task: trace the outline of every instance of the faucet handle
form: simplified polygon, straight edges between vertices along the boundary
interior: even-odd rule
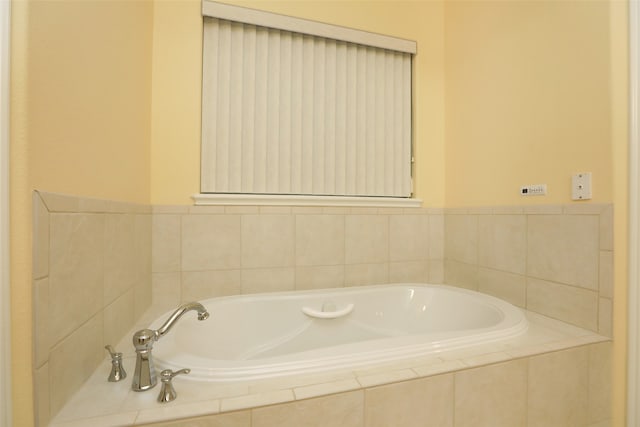
[[[169,402],[175,400],[177,394],[171,380],[177,375],[182,374],[186,374],[190,373],[190,369],[187,368],[176,371],[173,371],[169,369],[163,370],[160,375],[161,379],[162,385],[160,392],[158,396],[158,402],[163,403]]]
[[[189,374],[191,369],[185,368],[177,371],[173,371],[169,369],[163,370],[161,373],[161,381],[164,382],[170,382],[173,377],[180,374]]]
[[[106,345],[104,348],[109,352],[112,359],[116,358],[118,354],[122,355],[122,353],[117,353],[114,348],[110,345]]]
[[[104,347],[109,352],[111,357],[112,367],[111,372],[108,378],[108,382],[116,382],[122,380],[126,378],[126,372],[122,364],[122,352],[116,352],[110,344]]]

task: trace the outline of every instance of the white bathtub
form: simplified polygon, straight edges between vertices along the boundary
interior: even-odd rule
[[[226,382],[347,368],[415,357],[512,338],[526,332],[527,322],[522,311],[507,302],[484,294],[447,286],[418,284],[395,284],[389,285],[233,296],[200,301],[212,315],[207,321],[197,321],[195,313],[187,313],[154,347],[156,366],[161,369],[191,368],[191,373],[182,378],[192,380]],[[151,329],[157,329],[172,312],[168,312],[152,323]]]

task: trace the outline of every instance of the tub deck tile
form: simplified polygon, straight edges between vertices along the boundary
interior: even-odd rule
[[[158,404],[153,408],[146,409],[138,411],[138,416],[135,421],[135,424],[144,424],[163,421],[177,420],[182,418],[203,416],[216,414],[220,412],[220,400],[216,400],[196,402],[181,403],[177,398],[175,401],[163,404]],[[152,395],[157,396],[154,392]]]
[[[292,389],[300,387],[315,385],[344,380],[355,379],[355,377],[350,371],[340,371],[336,372],[318,373],[302,375],[297,375],[280,378],[272,378],[261,380],[257,380],[250,383],[249,388],[249,394],[256,394],[279,390]]]
[[[476,357],[480,355],[485,355],[489,354],[494,353],[498,350],[501,350],[498,343],[494,343],[490,344],[484,344],[476,346],[463,348],[452,350],[445,351],[439,354],[439,358],[444,361],[457,360],[463,360],[469,358]]]
[[[527,357],[543,353],[550,351],[547,345],[543,344],[536,345],[532,345],[519,348],[515,348],[505,351],[514,358],[520,358]]]
[[[57,421],[69,421],[80,418],[88,418],[100,416],[111,416],[127,410],[122,408],[126,402],[131,385],[130,381],[124,381],[112,383],[106,381],[109,375],[112,365],[105,360],[96,370],[79,392],[75,393],[68,403],[62,408],[56,417]],[[111,396],[106,400],[104,396]],[[124,366],[128,368],[129,364]]]
[[[73,427],[90,425],[94,427],[129,426],[209,415],[297,401],[305,401],[310,398],[347,392],[434,376],[479,366],[496,364],[510,359],[528,357],[611,340],[607,337],[533,313],[525,312],[530,323],[526,334],[513,339],[404,360],[337,371],[225,384],[217,384],[189,381],[178,378],[175,385],[180,397],[174,402],[161,405],[155,401],[159,388],[143,394],[130,391],[130,381],[115,384],[106,382],[110,366],[107,359],[77,394],[67,404],[54,419],[50,427]],[[128,372],[132,372],[135,361],[130,342],[130,335],[141,326],[137,324],[116,347],[125,352],[124,364]],[[146,325],[160,313],[152,307],[138,324]]]
[[[293,390],[288,389],[286,390],[281,390],[248,395],[235,397],[221,400],[220,407],[221,412],[233,411],[238,410],[270,405],[289,402],[296,400]]]
[[[468,367],[475,367],[508,361],[514,358],[506,352],[496,352],[473,357],[469,357],[459,360]]]
[[[468,367],[458,360],[449,360],[447,361],[442,361],[439,363],[428,364],[420,366],[417,366],[413,369],[419,377],[427,377],[459,370],[467,368]]]
[[[238,396],[245,396],[249,394],[249,390],[247,385],[242,383],[236,384],[207,384],[202,382],[192,381],[182,377],[177,377],[173,381],[178,397],[174,404],[178,405],[189,403],[201,403],[207,408],[211,407],[211,402],[217,402],[222,398],[228,398]],[[125,401],[120,409],[125,411],[134,410],[142,410],[158,408],[160,406],[156,400],[160,389],[160,381],[153,389],[146,392],[135,392],[130,390],[130,382],[127,378],[122,384],[126,383],[127,389]],[[134,372],[133,365],[127,365],[126,368],[132,367],[126,372]],[[106,384],[112,384],[105,381],[102,381]]]
[[[120,413],[106,416],[90,418],[85,418],[69,421],[57,421],[50,424],[50,427],[85,427],[89,426],[94,427],[133,426],[138,414],[137,410],[132,412]]]
[[[402,369],[400,370],[390,371],[381,373],[359,376],[358,381],[362,387],[370,387],[385,384],[413,379],[417,378],[418,376],[415,371],[408,369]]]
[[[443,360],[440,357],[432,355],[402,360],[398,360],[352,370],[354,374],[358,378],[370,375],[385,374],[394,371],[405,369],[411,369],[416,366],[420,366],[432,363],[439,363]]]
[[[547,344],[548,351],[553,351],[562,350],[570,348],[575,347],[602,342],[610,340],[605,337],[595,335],[593,336],[586,336],[576,337],[565,340],[557,341]]]
[[[348,391],[357,390],[361,388],[360,383],[354,379],[330,382],[295,388],[293,390],[296,400],[300,400]]]

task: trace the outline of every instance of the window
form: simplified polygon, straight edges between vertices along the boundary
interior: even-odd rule
[[[289,17],[204,1],[202,153],[201,193],[410,198],[411,194],[411,60],[416,47],[414,42]]]

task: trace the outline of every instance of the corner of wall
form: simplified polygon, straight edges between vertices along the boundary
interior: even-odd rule
[[[151,303],[151,211],[148,206],[39,192],[33,192],[33,343],[33,373],[35,393],[35,418],[37,426],[46,426],[68,399],[106,358],[105,345],[116,344]],[[65,366],[75,367],[70,372]]]

